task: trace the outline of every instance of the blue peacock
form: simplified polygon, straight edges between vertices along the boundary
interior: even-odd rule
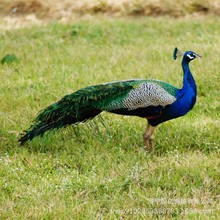
[[[196,101],[197,90],[195,82],[189,67],[189,62],[201,56],[192,51],[188,51],[184,53],[175,48],[173,55],[175,60],[179,56],[183,56],[182,60],[183,76],[183,86],[180,90],[165,82],[157,80],[137,79],[107,83],[83,88],[71,94],[65,96],[57,102],[47,107],[38,114],[33,123],[23,136],[19,140],[21,146],[28,141],[38,136],[43,136],[45,132],[86,121],[91,119],[98,115],[103,111],[122,115],[137,116],[147,119],[148,123],[143,135],[144,145],[146,149],[152,150],[154,146],[154,131],[156,126],[164,122],[184,115],[193,108]]]

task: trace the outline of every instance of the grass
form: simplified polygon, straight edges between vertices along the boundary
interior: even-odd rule
[[[213,14],[219,16],[220,12],[219,0],[200,0],[199,2],[196,0],[188,0],[182,1],[178,0],[174,1],[166,0],[158,0],[156,1],[148,0],[79,0],[71,1],[73,0],[48,0],[44,1],[38,0],[15,0],[12,2],[9,0],[2,0],[0,5],[0,9],[1,15],[14,16],[19,16],[34,15],[40,19],[44,19],[53,18],[63,20],[63,21],[72,19],[72,17],[76,17],[84,15],[88,15],[101,14],[119,16],[140,16],[144,15],[157,16],[169,15],[173,17],[179,17],[194,13],[199,14]]]
[[[173,19],[169,18],[105,19],[82,20],[74,23],[65,25],[53,23],[41,27],[37,26],[15,30],[1,30],[0,38],[1,42],[0,53],[2,58],[7,54],[15,54],[19,62],[1,64],[0,122],[0,215],[2,219],[129,219],[156,219],[218,219],[220,215],[219,208],[219,162],[219,129],[220,123],[219,114],[220,110],[219,89],[220,25],[217,18],[210,16]],[[86,86],[111,81],[133,78],[151,78],[163,80],[178,87],[182,85],[181,60],[173,61],[172,54],[175,45],[181,50],[193,50],[204,57],[193,61],[190,65],[198,86],[198,100],[193,110],[185,116],[160,125],[156,132],[154,153],[145,155],[142,145],[142,133],[146,124],[145,120],[134,117],[126,117],[103,113],[104,127],[98,118],[92,123],[79,125],[79,129],[72,127],[48,134],[43,138],[37,138],[23,147],[19,147],[17,141],[21,131],[29,126],[39,110],[58,100],[63,96]]]

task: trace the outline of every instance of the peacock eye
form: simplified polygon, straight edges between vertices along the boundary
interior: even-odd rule
[[[191,54],[187,54],[187,57],[190,59],[194,59],[195,58],[195,54],[189,55]]]

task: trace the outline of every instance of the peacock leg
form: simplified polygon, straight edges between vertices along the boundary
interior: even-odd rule
[[[144,147],[145,150],[149,150],[152,151],[154,147],[154,131],[156,127],[152,126],[148,123],[147,127],[143,135]]]

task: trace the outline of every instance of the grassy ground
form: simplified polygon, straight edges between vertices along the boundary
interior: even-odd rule
[[[155,16],[162,15],[169,15],[175,17],[185,16],[184,15],[197,13],[204,14],[210,14],[220,15],[220,0],[187,0],[183,1],[179,0],[174,1],[166,0],[98,0],[31,0],[1,0],[0,5],[0,11],[2,15],[21,16],[29,14],[35,14],[39,18],[70,18],[74,15],[101,14],[107,14],[119,16],[124,15],[151,15]]]
[[[16,30],[1,30],[0,37],[1,43],[0,52],[1,56],[14,53],[20,61],[1,65],[0,72],[1,77],[0,112],[0,219],[22,219],[26,218],[37,219],[135,219],[163,218],[186,219],[220,219],[219,207],[220,177],[219,168],[220,164],[219,153],[220,140],[219,136],[220,118],[219,82],[220,56],[220,25],[217,18],[209,17],[182,18],[175,20],[166,17],[160,18],[118,19],[97,19],[81,21],[66,25],[52,23],[42,27],[37,26]],[[133,78],[153,78],[163,80],[178,87],[182,85],[181,60],[173,61],[172,54],[175,45],[181,50],[193,50],[204,57],[193,61],[190,65],[198,86],[198,101],[192,112],[184,117],[165,123],[157,128],[155,153],[145,155],[142,146],[142,135],[146,122],[136,117],[126,117],[102,113],[105,123],[105,128],[97,118],[93,124],[79,125],[79,130],[72,127],[51,133],[43,138],[37,138],[23,147],[18,147],[17,140],[21,131],[29,126],[38,111],[69,93],[86,86],[111,81]]]

